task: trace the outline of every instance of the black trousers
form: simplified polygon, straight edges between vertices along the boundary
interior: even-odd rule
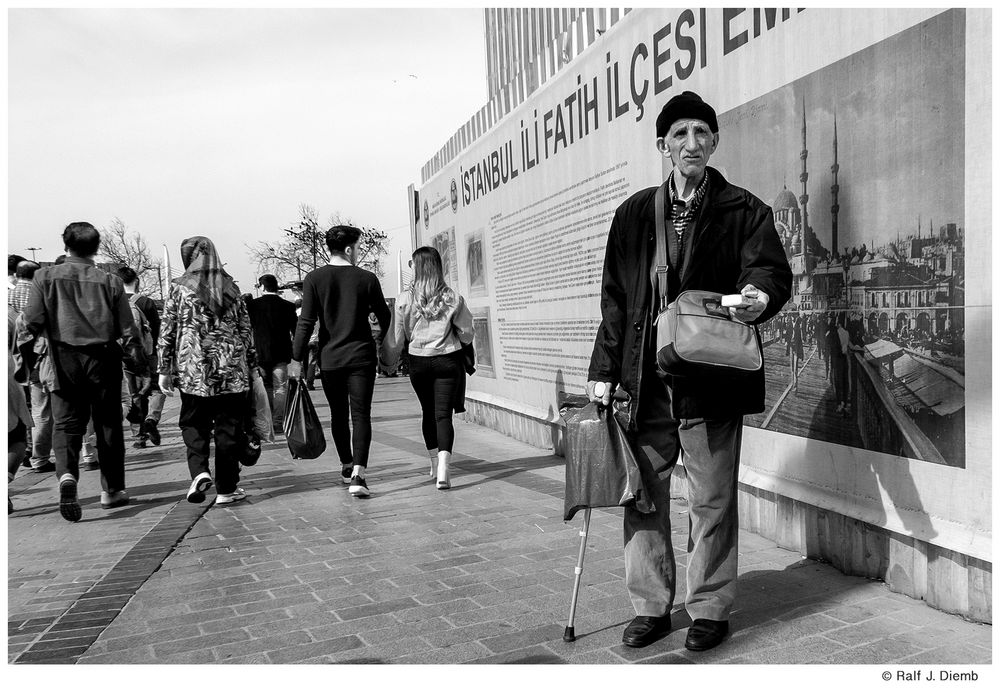
[[[426,448],[452,452],[454,443],[453,412],[455,405],[457,390],[465,374],[461,351],[439,356],[410,356],[410,382],[420,402],[422,411],[422,433]]]
[[[50,399],[53,422],[53,451],[55,458],[57,478],[69,474],[79,480],[79,458],[88,423],[92,418],[98,451],[102,489],[109,492],[125,489],[124,457],[125,451],[122,424],[121,391],[123,370],[120,348],[115,346],[70,347],[56,344],[51,349],[57,371],[59,389],[52,391]]]
[[[27,444],[28,431],[26,426],[23,421],[19,419],[16,427],[8,432],[8,481],[12,480],[21,464]]]
[[[236,489],[239,479],[239,455],[245,449],[242,441],[243,427],[246,417],[247,393],[235,393],[204,397],[182,393],[179,423],[186,446],[189,471],[192,478],[203,472],[210,473],[209,466],[210,448],[213,437],[215,444],[215,480],[219,494],[232,493]]]
[[[331,412],[331,428],[334,442],[341,463],[367,467],[372,434],[371,425],[371,409],[377,368],[373,365],[363,367],[327,370],[321,370],[322,387],[329,404]]]

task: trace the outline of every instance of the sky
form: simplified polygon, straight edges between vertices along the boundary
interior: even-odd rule
[[[376,227],[391,234],[383,287],[388,297],[395,294],[396,250],[409,251],[407,185],[420,186],[420,168],[487,100],[482,9],[332,9],[295,10],[247,9],[152,9],[66,10],[10,9],[8,13],[8,250],[29,257],[33,245],[39,260],[52,260],[62,251],[61,230],[71,221],[86,220],[101,229],[116,217],[143,236],[159,258],[167,244],[176,270],[181,239],[200,234],[212,238],[227,269],[247,292],[258,274],[245,245],[281,239],[281,229],[296,223],[301,203],[315,207],[323,223],[334,212],[360,226]]]

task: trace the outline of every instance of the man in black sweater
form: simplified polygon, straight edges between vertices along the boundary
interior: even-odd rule
[[[319,327],[320,371],[324,393],[330,405],[332,433],[341,464],[342,479],[353,496],[362,498],[370,496],[365,477],[371,442],[371,408],[376,372],[377,352],[368,317],[373,312],[383,332],[391,325],[391,314],[384,298],[378,278],[372,273],[356,266],[361,229],[340,224],[327,230],[326,241],[331,257],[329,264],[307,274],[303,283],[303,302],[293,345],[294,375],[299,375],[308,351],[308,343],[315,325]]]
[[[269,273],[259,277],[258,283],[264,291],[263,295],[249,303],[249,312],[259,364],[271,408],[274,434],[282,433],[287,388],[288,364],[291,360],[292,343],[297,321],[295,305],[279,296],[277,278]]]

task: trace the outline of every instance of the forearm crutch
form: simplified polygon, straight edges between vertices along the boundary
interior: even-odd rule
[[[576,607],[578,598],[589,531],[591,514],[591,508],[586,508],[584,512],[584,521],[583,528],[579,533],[581,540],[577,564],[574,571],[575,577],[569,614],[568,624],[565,629],[563,639],[566,642],[572,642],[576,639],[574,625],[575,621]]]

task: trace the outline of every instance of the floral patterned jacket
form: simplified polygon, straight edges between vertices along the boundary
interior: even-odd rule
[[[217,319],[209,308],[198,299],[193,291],[182,285],[172,284],[164,306],[158,343],[159,373],[176,377],[176,383],[181,392],[204,397],[232,393],[246,392],[252,388],[249,372],[257,366],[252,330],[246,305],[242,299],[237,299],[221,319]]]

